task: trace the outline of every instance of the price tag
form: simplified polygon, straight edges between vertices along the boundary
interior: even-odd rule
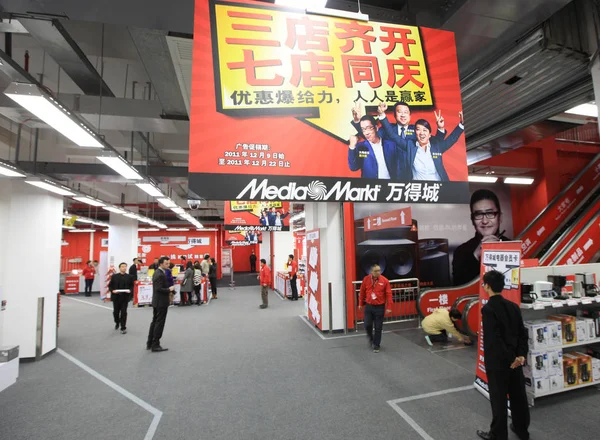
[[[577,306],[578,304],[579,303],[575,300],[568,300],[567,303],[568,306]]]
[[[581,302],[582,304],[587,305],[592,304],[592,300],[590,299],[582,299]]]
[[[552,302],[552,307],[555,308],[559,308],[563,307],[563,302],[561,301],[556,301]]]
[[[533,307],[534,310],[543,310],[545,309],[545,305],[543,304],[534,304]]]

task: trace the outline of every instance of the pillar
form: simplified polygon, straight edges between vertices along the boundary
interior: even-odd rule
[[[8,302],[5,310],[0,312],[0,345],[20,345],[20,358],[33,358],[47,354],[56,348],[57,327],[57,296],[59,287],[63,201],[61,197],[27,184],[23,180],[1,179],[0,184],[0,280],[1,297]],[[42,333],[42,343],[39,351],[36,351],[38,318],[43,318]],[[43,298],[43,312],[38,316],[39,298]]]
[[[108,267],[113,266],[118,270],[118,265],[123,262],[131,266],[133,258],[138,256],[138,220],[129,218],[122,215],[110,212],[109,220],[108,245]],[[100,277],[104,277],[106,273],[99,273]]]
[[[592,76],[595,101],[597,107],[600,102],[600,56],[596,56],[592,64],[590,72]],[[599,134],[600,132],[600,123],[599,125]]]

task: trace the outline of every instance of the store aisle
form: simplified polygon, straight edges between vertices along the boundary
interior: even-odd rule
[[[241,288],[234,291],[221,289],[218,299],[208,306],[170,308],[162,344],[170,349],[167,353],[150,353],[144,349],[151,309],[130,310],[127,336],[114,331],[110,309],[103,308],[96,298],[79,301],[64,297],[58,344],[60,348],[163,413],[153,439],[213,439],[217,440],[292,439],[339,439],[356,438],[416,440],[423,438],[387,404],[389,400],[470,385],[475,377],[471,368],[475,360],[475,351],[470,348],[434,353],[422,346],[418,330],[384,334],[382,353],[374,354],[367,349],[364,337],[322,340],[298,317],[304,304],[280,300],[275,294],[271,294],[269,310],[258,310],[259,294],[257,288]],[[19,382],[0,395],[0,415],[10,423],[3,423],[3,435],[14,440],[37,438],[54,439],[143,439],[152,419],[151,415],[56,352],[42,362],[22,365]],[[434,439],[475,438],[475,429],[488,426],[490,413],[487,401],[473,390],[402,403],[402,409]],[[533,438],[547,438],[542,423],[564,439],[592,438],[592,409],[597,401],[597,391],[589,389],[540,402],[533,411]]]

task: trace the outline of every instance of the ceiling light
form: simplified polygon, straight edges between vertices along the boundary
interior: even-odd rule
[[[533,183],[535,179],[531,178],[522,178],[512,177],[508,177],[504,179],[504,183],[509,184],[517,184],[528,185]]]
[[[109,227],[111,226],[107,223],[98,221],[93,220],[95,221],[92,221],[92,224],[99,226],[105,227]]]
[[[161,230],[158,228],[138,228],[138,231],[149,232],[156,232]]]
[[[128,212],[124,212],[123,216],[133,219],[139,219],[139,215],[132,213]]]
[[[8,177],[26,177],[26,175],[18,171],[17,168],[9,164],[4,162],[0,162],[0,175]]]
[[[171,210],[177,214],[179,214],[181,215],[185,213],[185,210],[183,208],[179,207],[171,208]]]
[[[63,224],[62,227],[62,229],[68,229],[66,230],[76,229],[72,226],[68,226]]]
[[[297,0],[275,0],[275,4],[282,6],[295,8],[300,9],[309,8],[324,8],[328,0],[305,0],[303,5],[299,6]]]
[[[159,224],[155,225],[161,229],[168,229],[167,225],[166,225],[162,223],[157,223]]]
[[[179,206],[169,198],[160,198],[159,197],[158,202],[167,208],[176,208]]]
[[[306,14],[329,16],[341,18],[351,19],[359,21],[369,21],[369,16],[360,12],[356,12],[346,11],[336,9],[314,6],[306,6]]]
[[[128,163],[120,156],[98,156],[97,158],[115,171],[119,174],[125,178],[129,180],[143,180],[143,177]]]
[[[469,175],[468,177],[468,181],[471,182],[489,183],[493,183],[497,182],[498,178],[498,177],[489,176],[473,175]]]
[[[75,220],[77,222],[89,224],[91,224],[94,222],[90,219],[77,217]]]
[[[168,228],[165,230],[169,231],[173,231],[171,232],[178,231],[189,231],[189,228]]]
[[[79,196],[77,197],[73,197],[73,199],[83,203],[90,204],[88,205],[99,207],[105,206],[105,203],[99,200],[91,198],[92,197],[83,197]]]
[[[564,113],[593,117],[598,117],[598,109],[597,105],[589,103],[585,103],[587,104],[582,104],[568,110]]]
[[[88,232],[86,233],[95,232],[97,231],[94,229],[73,229],[69,231],[73,233],[83,233]]]
[[[137,186],[145,192],[151,196],[156,197],[165,197],[162,193],[157,187],[152,184],[148,183],[139,183],[135,185]]]
[[[43,180],[26,180],[25,182],[29,184],[63,196],[73,196],[76,194],[72,192],[67,188],[59,185],[47,180],[41,181]]]
[[[3,92],[10,98],[76,144],[81,147],[85,147],[104,148],[96,134],[82,121],[74,115],[46,92],[34,84],[18,83],[14,82]]]
[[[112,206],[106,206],[102,208],[108,211],[119,214],[125,214],[126,211],[123,210]]]

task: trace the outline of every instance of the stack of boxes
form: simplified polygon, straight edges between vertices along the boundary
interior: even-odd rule
[[[0,347],[0,392],[7,388],[15,383],[18,377],[19,365],[19,346]]]
[[[563,338],[563,330],[561,321],[548,320],[538,320],[534,321],[527,321],[524,323],[528,332],[529,340],[529,350],[526,364],[523,370],[528,391],[535,396],[543,395],[563,388],[564,384],[563,373],[563,356],[562,352]]]

